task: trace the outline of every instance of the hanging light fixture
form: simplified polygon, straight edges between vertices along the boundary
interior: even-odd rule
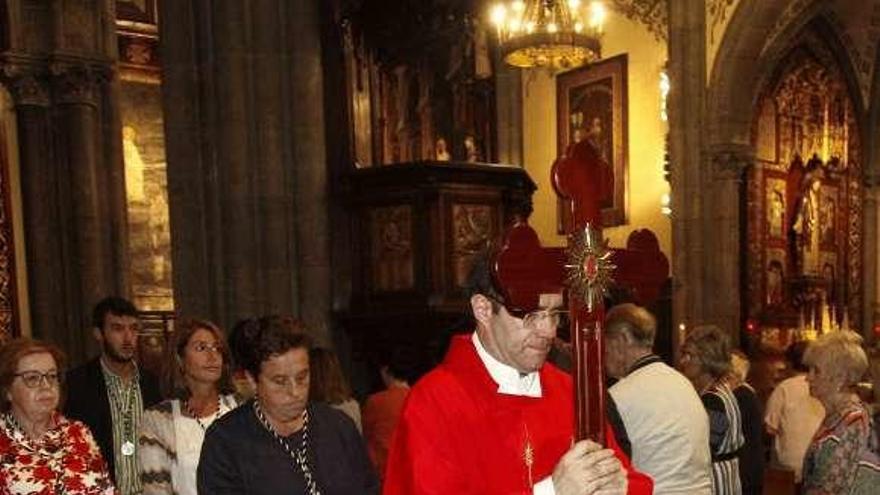
[[[597,0],[586,4],[580,0],[513,0],[498,3],[491,8],[490,17],[496,29],[502,56],[507,64],[522,68],[545,67],[555,69],[567,69],[587,64],[600,58],[600,39],[606,13],[604,5]]]

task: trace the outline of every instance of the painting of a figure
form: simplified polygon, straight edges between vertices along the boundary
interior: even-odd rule
[[[621,55],[587,67],[560,74],[557,79],[558,156],[563,156],[571,145],[584,140],[590,142],[604,160],[614,169],[614,187],[610,202],[603,204],[602,216],[605,227],[625,224],[625,191],[627,180],[627,143],[626,139],[627,63],[626,55]],[[558,211],[559,215],[557,224],[559,233],[565,233],[569,224],[568,210],[560,200]]]
[[[822,247],[832,249],[835,245],[836,190],[834,187],[822,187],[821,192],[821,199],[819,209],[819,232],[820,242]]]
[[[781,239],[785,239],[785,189],[786,185],[784,180],[776,179],[768,179],[766,188],[767,190],[766,195],[767,209],[766,217],[768,233],[771,238]]]

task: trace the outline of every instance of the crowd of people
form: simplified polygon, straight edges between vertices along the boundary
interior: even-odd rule
[[[803,495],[875,493],[880,485],[880,434],[876,404],[866,404],[855,389],[869,372],[880,378],[880,363],[867,357],[861,337],[851,331],[838,331],[790,348],[792,375],[778,384],[764,405],[748,382],[750,359],[732,346],[729,333],[716,326],[697,326],[686,334],[674,367],[653,352],[658,323],[647,309],[628,303],[610,308],[603,324],[606,375],[614,382],[607,390],[610,409],[604,446],[590,440],[574,441],[572,376],[547,361],[563,311],[562,287],[518,294],[516,306],[485,263],[477,265],[469,281],[474,333],[452,337],[446,358],[412,386],[407,350],[397,349],[382,358],[380,373],[386,389],[367,398],[361,409],[348,384],[337,356],[331,350],[312,347],[306,327],[294,318],[269,316],[242,320],[227,334],[209,320],[179,319],[166,343],[160,377],[137,365],[138,311],[128,300],[109,296],[93,309],[93,333],[102,351],[97,358],[66,372],[64,354],[53,344],[25,338],[13,339],[0,349],[0,495],[319,494],[592,494],[761,495],[766,466],[787,470]],[[235,372],[244,379],[246,393],[232,385]]]

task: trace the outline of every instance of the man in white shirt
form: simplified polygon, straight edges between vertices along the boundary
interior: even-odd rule
[[[692,384],[679,372],[666,364],[652,351],[656,330],[656,319],[644,308],[629,303],[616,306],[606,314],[605,335],[605,365],[607,374],[620,380],[608,389],[618,408],[631,444],[633,465],[638,470],[654,478],[654,494],[710,495],[712,490],[708,415]]]
[[[788,357],[796,374],[778,384],[768,399],[765,412],[764,421],[768,434],[774,437],[774,462],[794,472],[796,483],[801,481],[803,459],[812,438],[825,416],[825,409],[818,400],[810,395],[806,375],[807,370],[802,361],[803,354],[808,344],[804,342],[797,342],[790,347]]]

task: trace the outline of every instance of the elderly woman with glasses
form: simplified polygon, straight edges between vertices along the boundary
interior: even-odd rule
[[[810,367],[807,377],[810,394],[823,404],[826,414],[807,449],[803,466],[803,489],[801,493],[805,495],[834,494],[876,494],[880,481],[880,446],[878,442],[878,431],[866,406],[854,392],[854,388],[868,368],[867,356],[861,345],[861,336],[849,331],[839,331],[823,335],[808,348],[804,356],[804,363]]]
[[[161,386],[163,395],[171,398],[146,410],[142,421],[138,457],[144,495],[197,495],[196,474],[202,445],[207,428],[217,419],[237,406],[230,382],[230,358],[223,334],[219,328],[209,321],[195,320],[184,320],[178,323],[170,340],[163,369]]]
[[[745,442],[742,425],[741,412],[735,395],[725,380],[731,366],[731,346],[727,334],[716,326],[699,326],[690,331],[682,345],[680,359],[680,370],[692,383],[700,396],[709,417],[709,440],[712,459],[712,477],[713,493],[717,495],[741,495],[742,489],[739,473],[739,454]]]
[[[0,457],[2,464],[0,471],[0,493],[7,495],[44,494],[89,495],[110,495],[116,493],[99,449],[88,427],[77,421],[68,420],[57,411],[61,397],[60,377],[63,373],[64,356],[55,346],[30,339],[14,339],[0,348],[0,443]]]

